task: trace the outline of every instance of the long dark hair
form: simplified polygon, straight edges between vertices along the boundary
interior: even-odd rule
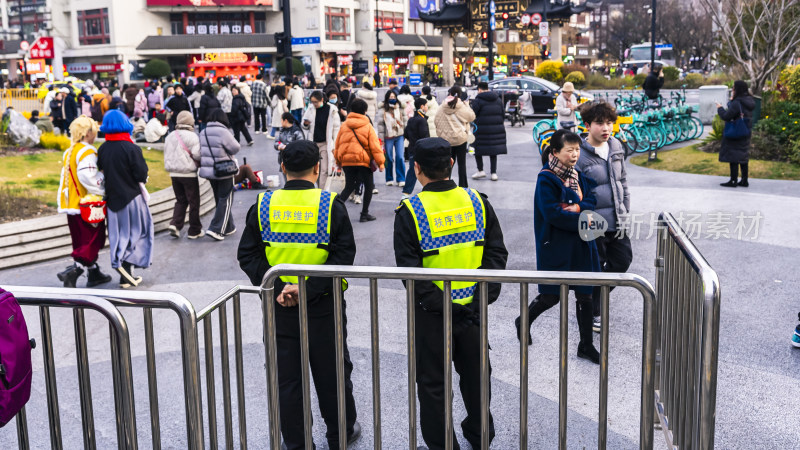
[[[230,123],[227,114],[220,108],[215,108],[208,112],[208,116],[207,121],[210,122],[217,122],[222,124],[226,126],[226,127],[230,127]]]
[[[383,107],[385,111],[390,111],[393,107],[389,104],[390,96],[394,94],[396,100],[397,96],[392,90],[388,90],[385,95],[384,101],[383,103]]]
[[[453,98],[454,99],[447,103],[451,108],[455,108],[456,105],[462,94],[462,91],[460,86],[456,84],[456,85],[452,86],[448,91],[448,95],[452,96]]]
[[[733,99],[735,99],[743,96],[750,95],[749,90],[749,86],[745,81],[741,80],[736,80],[733,84]]]

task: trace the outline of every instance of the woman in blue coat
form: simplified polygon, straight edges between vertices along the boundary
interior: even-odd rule
[[[557,130],[551,138],[551,146],[543,153],[543,167],[538,176],[534,202],[534,222],[537,263],[537,271],[565,271],[600,272],[599,258],[595,241],[584,241],[579,234],[579,222],[581,211],[591,211],[597,203],[592,190],[596,184],[574,168],[580,156],[580,136],[566,130]],[[592,319],[592,286],[570,286],[577,298],[576,311],[580,334],[580,342],[577,355],[599,365],[599,354],[593,345]],[[539,285],[539,294],[529,306],[528,334],[533,321],[545,311],[559,303],[559,285]],[[519,316],[515,322],[519,339],[521,329]],[[528,342],[532,341],[529,333]]]

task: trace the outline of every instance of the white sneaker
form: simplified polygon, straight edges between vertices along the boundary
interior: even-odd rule
[[[224,236],[228,236],[232,235],[236,233],[236,228],[235,228],[229,232],[225,233],[224,232]]]
[[[379,194],[379,192],[377,188],[376,188],[374,189],[373,190],[373,195],[375,195]]]
[[[491,176],[491,180],[493,181],[497,181],[498,179],[498,175],[496,173],[492,173]]]
[[[256,134],[261,134],[261,131],[257,130],[253,133]]]
[[[399,187],[403,187],[405,186],[405,182],[399,182],[398,185]]]
[[[486,173],[483,171],[479,171],[472,175],[472,179],[477,179],[486,178]]]
[[[173,225],[169,225],[168,229],[169,233],[172,237],[179,238],[180,236],[180,232],[177,228],[177,227]]]
[[[211,230],[207,230],[206,232],[206,236],[207,235],[218,241],[224,240],[225,237],[221,234],[215,232]]]
[[[353,201],[354,203],[356,195],[355,192],[351,194],[350,195],[348,198],[349,201]]]
[[[197,239],[202,237],[205,236],[205,232],[202,230],[196,235],[187,235],[188,239]]]
[[[387,181],[386,184],[386,186],[394,186],[395,184],[395,182],[393,181]]]
[[[361,204],[362,202],[362,197],[360,195],[356,195],[353,200],[354,204]]]
[[[273,139],[274,141],[275,137],[274,136],[268,135],[267,136],[268,139]]]

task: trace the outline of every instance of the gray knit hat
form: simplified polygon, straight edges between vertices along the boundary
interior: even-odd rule
[[[194,130],[194,126],[195,122],[192,113],[189,111],[182,111],[177,115],[176,125],[176,129]]]

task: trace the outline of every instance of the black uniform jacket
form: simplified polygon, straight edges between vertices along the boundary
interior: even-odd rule
[[[423,254],[418,237],[413,217],[407,206],[401,204],[396,211],[394,230],[394,246],[396,263],[398,267],[423,267]],[[482,263],[479,269],[505,269],[508,257],[508,253],[504,243],[502,231],[497,217],[485,194],[481,194],[486,211],[485,220],[486,224]],[[416,281],[415,286],[415,297],[418,304],[427,311],[441,313],[443,302],[443,292],[430,281]],[[476,287],[475,296],[472,303],[468,305],[453,304],[454,317],[462,316],[477,319],[479,310],[479,291]],[[455,189],[461,189],[451,180],[431,182],[424,187],[422,191],[437,192],[443,192]],[[489,283],[489,303],[494,302],[499,296],[502,284],[496,283]]]
[[[253,285],[260,285],[264,275],[271,267],[267,261],[265,252],[266,244],[262,241],[258,219],[258,204],[254,204],[249,210],[246,219],[246,226],[239,244],[237,255],[240,267],[247,275]],[[355,258],[356,248],[352,226],[345,206],[337,196],[332,206],[331,217],[329,254],[325,265],[352,265]],[[309,315],[323,314],[333,311],[332,292],[333,283],[331,278],[309,277],[306,282],[309,305]],[[315,189],[314,183],[302,180],[291,180],[286,182],[284,189],[289,190]],[[285,283],[277,279],[274,286],[274,292],[279,293],[283,290]],[[297,312],[297,307],[288,308],[278,305],[276,312]]]

